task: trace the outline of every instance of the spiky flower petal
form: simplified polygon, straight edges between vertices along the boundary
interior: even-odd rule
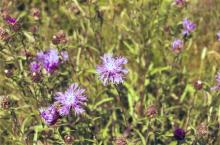
[[[64,93],[62,92],[57,92],[56,95],[55,99],[57,102],[57,103],[61,104],[61,106],[58,110],[60,114],[60,115],[65,116],[65,115],[69,115],[71,109],[73,109],[76,114],[80,114],[84,112],[83,105],[84,107],[86,100],[87,102],[87,97],[83,94],[85,90],[80,88],[79,88],[77,83],[73,83]]]
[[[44,120],[46,124],[51,125],[55,124],[59,118],[59,114],[57,110],[57,108],[52,105],[47,108],[41,108],[40,111],[40,115]]]
[[[102,61],[102,64],[97,66],[97,69],[96,69],[99,76],[99,78],[103,83],[104,85],[108,85],[109,83],[118,84],[123,82],[124,75],[128,73],[128,70],[123,66],[128,63],[126,58],[121,56],[119,57],[113,57],[112,54],[103,54],[105,55],[101,57]]]

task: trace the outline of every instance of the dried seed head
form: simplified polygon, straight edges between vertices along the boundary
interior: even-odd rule
[[[194,88],[197,90],[201,90],[203,87],[203,82],[200,80],[198,80],[194,82]]]
[[[121,136],[122,137],[116,137],[115,142],[116,145],[128,145],[128,144],[125,137]]]
[[[72,144],[74,140],[74,137],[70,135],[65,135],[64,138],[65,143],[68,144]]]
[[[4,109],[8,109],[10,106],[10,101],[8,96],[0,96],[0,108]]]
[[[204,123],[199,124],[196,128],[196,134],[199,136],[204,136],[208,134],[208,126]]]
[[[145,114],[148,116],[146,117],[153,118],[155,117],[157,113],[157,109],[155,105],[152,105],[148,107]]]

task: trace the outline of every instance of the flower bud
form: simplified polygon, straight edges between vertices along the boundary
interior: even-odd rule
[[[68,144],[72,144],[74,140],[74,137],[70,135],[65,135],[64,138],[65,143]]]
[[[147,117],[152,118],[154,118],[157,114],[157,109],[155,105],[152,105],[148,107],[145,113],[147,116]]]
[[[194,82],[194,88],[197,90],[201,90],[203,87],[203,82],[200,80],[198,80]]]
[[[0,96],[0,108],[3,109],[8,109],[10,106],[10,101],[8,96]]]

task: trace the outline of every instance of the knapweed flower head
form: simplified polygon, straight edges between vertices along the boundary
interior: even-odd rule
[[[0,40],[7,41],[11,38],[10,37],[7,31],[1,27],[0,28]]]
[[[215,35],[217,36],[217,40],[220,41],[220,31]]]
[[[34,59],[30,64],[30,71],[33,73],[39,73],[43,67],[48,73],[53,73],[59,66],[62,63],[60,62],[64,62],[68,60],[68,55],[67,51],[63,51],[59,54],[58,50],[56,49],[49,49],[49,50],[42,52],[42,51],[37,53],[36,57]]]
[[[183,6],[186,2],[186,0],[175,0],[175,4],[178,6]]]
[[[215,86],[210,89],[212,90],[220,90],[220,72],[218,72],[216,76],[216,85]]]
[[[185,36],[189,36],[191,32],[195,30],[196,26],[196,24],[192,22],[187,18],[184,19],[182,25],[183,23],[183,27],[184,31],[183,29],[183,35]]]
[[[62,116],[69,115],[71,110],[73,110],[76,114],[80,114],[84,112],[84,108],[83,108],[87,100],[87,97],[83,94],[85,90],[86,89],[83,89],[79,88],[77,83],[72,83],[69,88],[64,92],[57,92],[55,97],[56,103],[60,104],[60,106],[58,110],[60,115]]]
[[[21,25],[20,24],[17,19],[10,16],[7,16],[5,19],[5,20],[11,27],[14,31],[18,31],[19,30]]]
[[[59,118],[60,117],[56,107],[53,105],[52,105],[47,108],[41,108],[40,111],[40,115],[44,120],[46,124],[51,125],[55,124]]]
[[[32,62],[31,62],[29,66],[30,68],[31,73],[40,73],[41,69],[41,67],[40,63],[36,62],[38,61],[34,61]]]
[[[153,118],[157,115],[157,107],[154,105],[149,106],[146,110],[146,113],[144,113],[148,116],[146,117]]]
[[[43,53],[41,52],[37,55],[38,57],[39,62],[41,62],[44,68],[45,68],[47,72],[51,73],[58,68],[58,67],[60,63],[58,50],[56,49],[51,49]]]
[[[180,128],[176,127],[178,128],[175,128],[174,133],[173,131],[174,137],[175,139],[179,141],[181,141],[185,139],[185,137],[186,133],[184,129]]]
[[[52,42],[52,43],[56,45],[59,44],[63,44],[67,43],[67,38],[65,33],[63,33],[65,32],[61,30],[61,32],[60,30],[57,34],[53,35]]]
[[[173,52],[178,54],[179,53],[183,50],[184,46],[184,42],[183,41],[179,39],[175,39],[172,43],[172,50]]]
[[[6,22],[11,25],[15,25],[17,23],[17,19],[9,16],[7,17],[6,18]]]
[[[199,124],[196,128],[196,133],[197,135],[203,137],[201,136],[205,136],[208,135],[209,131],[208,130],[208,126],[204,123]]]
[[[0,96],[0,109],[8,109],[10,106],[10,100],[8,96]]]
[[[118,84],[123,82],[124,75],[128,73],[128,70],[123,66],[128,63],[126,58],[121,56],[119,57],[113,57],[112,54],[103,54],[105,55],[101,57],[102,61],[102,64],[100,65],[98,65],[96,69],[99,76],[99,78],[103,83],[104,85],[108,85],[109,83]]]

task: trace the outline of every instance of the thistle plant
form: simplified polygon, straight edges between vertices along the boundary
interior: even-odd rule
[[[61,145],[65,144],[84,145],[106,145],[110,144],[125,145],[152,145],[156,144],[171,145],[189,144],[220,145],[219,133],[220,109],[219,93],[220,87],[219,58],[219,17],[220,1],[197,0],[180,0],[162,1],[150,0],[108,1],[92,0],[54,1],[46,0],[16,1],[2,0],[0,4],[0,132],[0,145]]]

